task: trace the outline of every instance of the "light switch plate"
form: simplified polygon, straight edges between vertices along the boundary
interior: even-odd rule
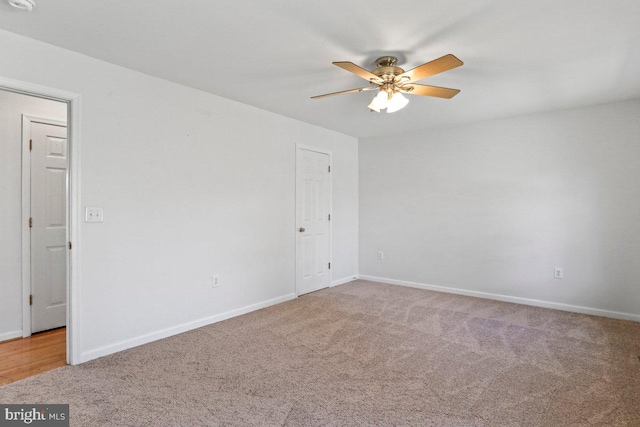
[[[104,221],[103,208],[97,207],[85,207],[85,223],[103,223]]]

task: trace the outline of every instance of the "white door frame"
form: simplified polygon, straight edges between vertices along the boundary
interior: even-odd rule
[[[294,259],[295,283],[295,293],[296,297],[300,295],[298,287],[298,269],[297,260],[299,248],[298,227],[297,220],[298,222],[298,205],[297,190],[298,176],[297,157],[298,151],[303,150],[315,152],[328,155],[329,165],[331,171],[328,182],[329,188],[328,195],[329,193],[329,214],[332,215],[333,211],[332,207],[333,199],[332,194],[333,190],[332,179],[333,174],[332,159],[332,151],[302,144],[296,143],[295,160],[296,158],[295,173],[295,215],[295,255]],[[333,251],[332,244],[332,229],[333,219],[329,221],[329,261],[331,264]],[[332,285],[332,269],[328,269],[329,287]]]
[[[67,127],[67,123],[57,120],[40,117],[31,116],[26,114],[22,114],[22,217],[22,313],[23,317],[22,322],[23,327],[22,332],[22,338],[30,337],[32,333],[32,320],[31,313],[30,296],[32,292],[31,285],[31,243],[29,221],[31,210],[31,157],[30,153],[31,127],[33,123],[38,123],[56,126]],[[66,184],[67,190],[65,200],[68,209],[68,203],[69,195],[68,191],[69,183],[69,179]]]
[[[67,271],[67,314],[66,318],[67,336],[67,346],[66,350],[67,363],[73,365],[80,363],[80,327],[79,316],[81,304],[80,295],[80,246],[81,242],[80,235],[81,203],[80,194],[80,110],[81,98],[78,94],[6,78],[0,76],[0,89],[32,96],[64,102],[67,104],[67,130],[69,154],[67,185],[68,202],[67,211],[67,241],[72,243],[72,250],[69,251]],[[25,235],[24,231],[25,225],[28,231],[28,223],[23,221],[22,251],[23,257],[22,269],[23,275],[23,283],[25,279]],[[28,294],[25,295],[23,286],[23,303],[28,303]],[[23,309],[23,328],[26,315]],[[24,210],[25,201],[23,198],[22,206]],[[30,247],[30,239],[26,239],[27,243]],[[30,317],[29,319],[29,334],[30,332]],[[23,210],[22,217],[26,214]],[[31,270],[26,270],[29,275]],[[23,155],[23,166],[25,160]],[[31,257],[27,256],[27,261]]]

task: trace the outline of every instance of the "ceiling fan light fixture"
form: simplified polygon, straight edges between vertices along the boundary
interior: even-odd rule
[[[395,92],[387,104],[387,113],[391,113],[396,112],[405,107],[410,101],[399,92]]]
[[[36,6],[35,0],[8,0],[9,5],[17,9],[24,10],[31,12]]]
[[[372,100],[368,107],[370,109],[379,113],[381,109],[387,108],[388,102],[388,95],[386,91],[381,90]]]

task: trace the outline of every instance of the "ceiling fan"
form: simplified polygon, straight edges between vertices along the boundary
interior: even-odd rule
[[[336,95],[374,90],[380,90],[368,106],[372,111],[380,112],[383,108],[389,113],[395,112],[406,106],[409,100],[401,94],[408,94],[437,97],[449,99],[456,95],[461,90],[419,84],[415,82],[430,76],[461,66],[463,62],[453,55],[449,54],[419,66],[405,72],[402,68],[397,66],[397,58],[390,56],[384,56],[376,60],[377,68],[369,71],[351,62],[333,62],[333,64],[362,78],[369,81],[370,86],[310,97],[313,99],[317,99]]]

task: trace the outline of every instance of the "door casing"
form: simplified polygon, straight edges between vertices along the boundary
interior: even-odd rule
[[[81,363],[80,350],[80,322],[79,316],[81,303],[80,286],[81,280],[80,259],[81,247],[80,228],[82,215],[81,210],[80,185],[81,180],[80,161],[80,128],[81,96],[75,93],[7,78],[0,76],[0,89],[30,96],[63,102],[67,104],[67,131],[69,155],[69,165],[67,181],[68,185],[67,228],[67,241],[73,245],[69,252],[67,270],[67,312],[66,316],[67,332],[67,363],[73,365]],[[23,303],[28,303],[29,293],[25,293],[24,281],[25,275],[25,259],[29,261],[30,253],[30,242],[28,228],[28,218],[24,221],[25,212],[24,207],[25,201],[23,196],[22,207],[22,263]],[[30,311],[23,310],[23,336],[25,325],[25,316],[30,316]],[[25,158],[24,154],[22,161],[24,168]],[[28,246],[24,246],[26,238]]]

